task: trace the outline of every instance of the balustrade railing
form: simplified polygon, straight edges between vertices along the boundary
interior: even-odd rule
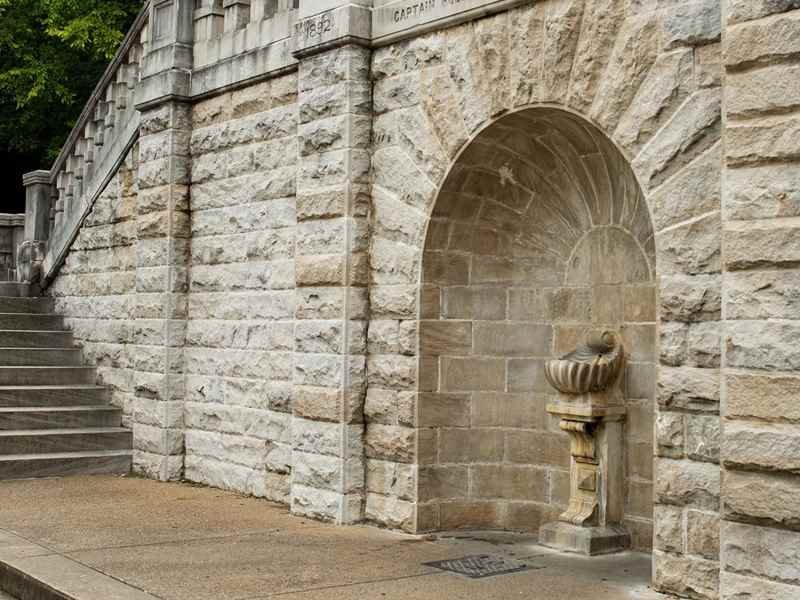
[[[143,58],[147,51],[149,2],[147,2],[91,96],[50,171],[50,219],[46,263],[54,263],[65,253],[92,202],[111,176],[135,139],[138,131],[139,115],[135,107],[134,95]]]

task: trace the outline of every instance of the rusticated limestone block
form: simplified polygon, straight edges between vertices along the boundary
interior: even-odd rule
[[[655,494],[658,501],[666,504],[683,505],[716,511],[719,505],[720,487],[720,471],[717,465],[692,461],[657,458],[655,466],[658,476],[655,483]]]
[[[719,563],[698,558],[684,556],[654,551],[654,582],[656,589],[666,592],[679,594],[685,597],[695,598],[701,600],[716,600],[719,596]]]
[[[659,550],[676,553],[681,553],[684,549],[684,523],[683,508],[658,504],[654,508],[654,547]]]
[[[732,321],[728,326],[724,342],[726,350],[726,360],[729,367],[749,368],[763,370],[792,371],[800,369],[800,351],[795,342],[800,328],[792,322]]]
[[[658,403],[666,409],[689,409],[699,411],[714,412],[719,410],[719,397],[720,376],[718,370],[684,367],[676,368],[663,366],[659,369],[658,392]]]
[[[763,579],[735,574],[722,571],[720,584],[721,596],[724,600],[794,600],[800,591],[800,587],[770,581]]]
[[[796,427],[767,424],[732,421],[726,424],[724,436],[722,440],[722,459],[725,466],[730,468],[757,469],[768,471],[783,471],[796,474],[800,473],[800,434]]]
[[[776,474],[739,472],[731,470],[727,472],[723,484],[723,512],[726,519],[793,529],[800,529],[800,507],[797,502],[800,484],[795,478]]]
[[[730,572],[753,575],[781,583],[797,585],[800,581],[800,532],[728,522],[724,522],[721,531],[723,568]]]
[[[792,55],[800,42],[800,16],[790,10],[798,8],[792,0],[754,0],[750,2],[743,0],[734,0],[729,18],[735,20],[755,19],[773,13],[789,12],[767,20],[744,23],[735,27],[728,28],[726,41],[725,62],[728,67],[745,66],[749,64]]]
[[[787,375],[751,374],[738,374],[732,373],[726,375],[727,401],[727,408],[726,415],[730,418],[746,418],[779,422],[783,420],[793,422],[800,421],[800,404],[796,401],[800,393],[800,378]]]
[[[720,536],[720,516],[716,513],[708,513],[692,510],[688,510],[686,514],[686,553],[696,555],[712,560],[719,560]]]

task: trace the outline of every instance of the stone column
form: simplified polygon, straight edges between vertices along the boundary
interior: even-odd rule
[[[367,304],[367,214],[369,203],[370,84],[369,79],[370,51],[351,42],[362,36],[369,39],[369,11],[346,2],[325,3],[346,5],[315,13],[317,2],[301,2],[301,19],[297,25],[295,39],[299,59],[300,155],[297,189],[297,233],[296,256],[297,322],[295,332],[296,359],[293,404],[293,471],[291,498],[293,512],[348,523],[362,519],[364,491],[363,421]]]
[[[26,194],[26,206],[24,236],[22,243],[16,250],[17,274],[18,280],[35,286],[39,285],[42,274],[42,266],[47,248],[47,244],[50,234],[50,218],[53,190],[50,178],[50,172],[45,170],[32,171],[22,176]],[[38,289],[33,289],[31,293],[38,293]]]
[[[724,110],[723,115],[724,164],[722,194],[723,319],[720,457],[723,470],[720,502],[723,519],[717,530],[697,519],[699,524],[686,540],[696,555],[719,549],[721,574],[718,598],[725,600],[748,598],[779,599],[800,598],[800,375],[800,201],[800,143],[798,139],[800,91],[796,85],[800,71],[800,13],[796,2],[769,2],[746,0],[723,1]],[[694,452],[708,451],[715,443],[707,431],[690,444]]]
[[[181,478],[183,472],[184,442],[183,414],[184,386],[183,350],[186,330],[188,274],[190,247],[189,195],[191,112],[189,101],[189,76],[192,64],[192,0],[173,0],[152,4],[150,50],[143,63],[143,78],[136,92],[137,109],[141,112],[138,167],[136,291],[137,295],[134,337],[134,379],[135,403],[133,419],[134,443],[134,469],[152,478],[170,480]]]

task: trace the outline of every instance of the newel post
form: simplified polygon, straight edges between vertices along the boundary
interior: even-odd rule
[[[33,288],[32,292],[37,294],[42,277],[42,269],[50,233],[50,223],[52,196],[53,190],[50,171],[44,170],[38,170],[24,174],[23,179],[26,195],[26,207],[24,233],[23,240],[17,251],[17,281],[30,284]]]

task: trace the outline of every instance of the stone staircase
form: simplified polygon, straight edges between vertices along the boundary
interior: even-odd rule
[[[73,347],[72,333],[64,329],[62,317],[53,313],[53,299],[25,297],[26,291],[22,284],[0,283],[0,480],[68,475],[72,474],[129,473],[131,466],[132,433],[121,427],[121,410],[108,404],[108,388],[95,385],[96,375],[95,368],[82,365],[81,349]]]

